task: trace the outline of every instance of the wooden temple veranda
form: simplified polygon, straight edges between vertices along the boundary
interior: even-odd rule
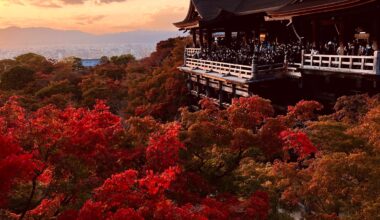
[[[246,97],[256,94],[256,88],[278,81],[289,79],[297,82],[298,88],[314,87],[322,93],[325,87],[342,94],[349,90],[378,90],[380,71],[380,0],[191,0],[188,13],[183,21],[173,24],[178,28],[191,34],[193,43],[185,49],[184,65],[178,68],[188,75],[188,87],[192,94],[198,97],[209,97],[222,106],[229,105],[233,97]],[[267,90],[280,91],[275,88],[267,87]]]

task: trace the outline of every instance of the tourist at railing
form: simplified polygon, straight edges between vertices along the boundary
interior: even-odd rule
[[[367,43],[361,43],[356,40],[353,41],[343,45],[339,45],[339,44],[333,41],[329,41],[324,43],[321,43],[319,48],[311,46],[311,44],[307,43],[304,49],[307,54],[318,55],[316,54],[334,55],[338,55],[359,56],[373,56],[374,52],[374,51],[371,44]]]
[[[362,42],[354,41],[347,43],[347,45],[339,45],[331,41],[330,41],[322,45],[318,51],[315,46],[311,46],[311,44],[307,44],[304,49],[305,49],[305,54],[304,61],[303,65],[310,66],[314,66],[330,68],[335,68],[350,69],[353,71],[373,71],[377,68],[374,66],[375,60],[376,62],[375,51],[371,44]],[[323,56],[316,56],[321,55]]]

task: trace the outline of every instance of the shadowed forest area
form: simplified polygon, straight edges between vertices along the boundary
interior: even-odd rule
[[[292,219],[299,217],[310,219],[380,219],[380,185],[378,179],[380,171],[380,96],[359,95],[342,97],[337,100],[331,114],[324,115],[324,105],[312,100],[302,100],[282,114],[276,114],[272,101],[258,96],[235,99],[229,108],[221,109],[206,98],[199,102],[200,110],[195,112],[186,107],[193,103],[186,88],[186,77],[176,69],[183,63],[183,50],[190,40],[186,38],[175,38],[158,43],[157,51],[141,61],[129,55],[101,59],[101,65],[89,69],[81,67],[77,58],[69,58],[55,63],[35,54],[25,54],[10,60],[0,60],[0,219],[75,219],[86,220],[109,219]]]

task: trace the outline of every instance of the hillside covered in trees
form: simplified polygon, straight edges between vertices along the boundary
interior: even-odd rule
[[[315,101],[302,101],[288,109],[285,114],[276,114],[271,101],[257,96],[246,98],[235,99],[228,109],[220,109],[207,99],[200,101],[200,110],[195,112],[186,107],[190,102],[184,76],[175,68],[182,64],[184,46],[188,42],[184,37],[160,42],[155,53],[141,61],[129,56],[102,58],[102,64],[92,69],[83,69],[76,58],[68,58],[55,64],[36,54],[26,54],[11,60],[0,60],[0,219],[77,219],[81,220],[114,219],[293,219],[298,216],[308,219],[380,219],[380,185],[378,179],[380,171],[380,96],[360,95],[340,98],[336,103],[332,114],[322,116],[323,106]]]
[[[58,62],[51,62],[44,57],[32,53],[19,56],[14,59],[0,60],[0,97],[3,102],[12,96],[18,96],[21,105],[30,110],[35,110],[46,105],[53,104],[61,108],[68,106],[92,108],[97,99],[105,100],[112,112],[123,117],[134,115],[150,115],[167,121],[176,115],[178,107],[186,105],[187,93],[182,75],[175,68],[181,64],[183,57],[183,49],[187,39],[177,38],[158,43],[156,52],[152,53],[150,57],[138,61],[131,55],[124,55],[117,57],[101,57],[102,64],[90,69],[80,67],[80,59],[73,57],[67,58]]]

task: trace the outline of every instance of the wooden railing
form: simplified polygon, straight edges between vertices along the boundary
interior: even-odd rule
[[[197,54],[201,53],[201,48],[185,48],[185,56],[190,57],[195,56],[193,55]]]
[[[232,76],[244,79],[265,78],[270,75],[275,70],[284,69],[284,64],[282,63],[267,65],[257,65],[259,66],[254,65],[248,66],[250,65],[244,65],[229,63],[213,61],[200,59],[192,58],[195,54],[201,53],[201,48],[185,48],[184,57],[185,62],[184,63],[185,66],[195,69],[200,69],[209,72],[213,72],[225,75],[226,76]]]
[[[380,75],[380,51],[375,51],[374,56],[363,56],[319,55],[306,54],[302,52],[301,64],[297,64],[299,69],[325,71],[347,73],[361,74]],[[284,65],[281,63],[268,65],[252,66],[220,62],[191,58],[196,54],[201,53],[201,48],[186,48],[184,56],[185,62],[185,66],[201,69],[207,71],[248,79],[256,78],[260,78],[263,76],[268,75],[271,71],[276,70],[284,69]]]
[[[329,71],[336,72],[348,73],[363,74],[374,74],[379,75],[380,73],[379,64],[380,66],[380,52],[375,50],[374,56],[356,56],[334,55],[318,55],[306,54],[302,53],[302,57],[301,66],[302,69],[311,70]]]
[[[282,69],[284,68],[284,63],[274,63],[276,64],[264,65],[258,65],[257,68],[258,72],[269,71],[271,70]]]
[[[186,58],[185,63],[186,66],[191,68],[205,70],[205,71],[214,72],[226,75],[229,75],[241,78],[250,79],[254,76],[253,75],[252,66],[235,64],[219,62],[206,60],[190,58]]]

